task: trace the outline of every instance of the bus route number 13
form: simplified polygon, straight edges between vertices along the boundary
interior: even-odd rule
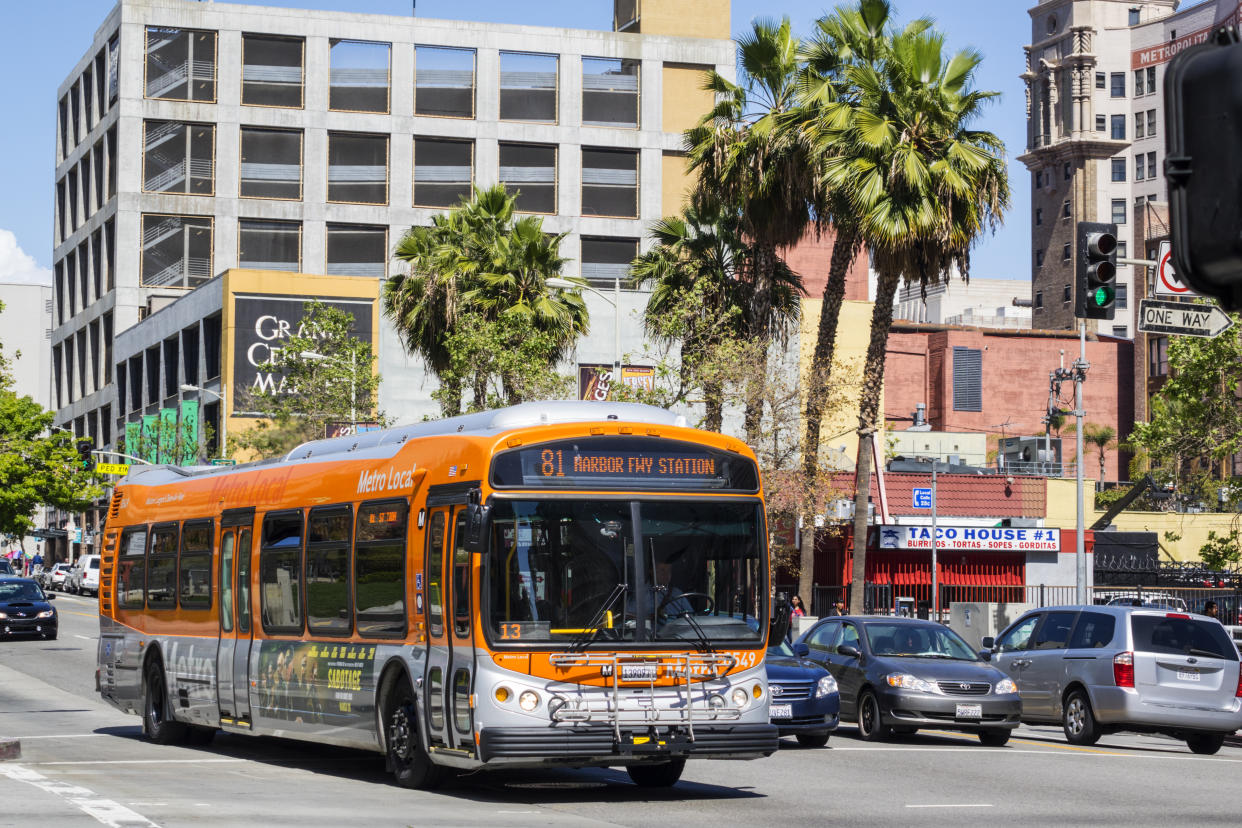
[[[509,640],[521,638],[522,629],[521,624],[515,623],[502,623],[500,626],[500,638]]]

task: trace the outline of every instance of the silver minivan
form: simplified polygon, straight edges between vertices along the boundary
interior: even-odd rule
[[[1193,753],[1216,754],[1226,736],[1242,727],[1242,685],[1238,650],[1220,622],[1207,616],[1142,607],[1088,605],[1047,607],[1026,613],[994,639],[983,638],[984,656],[1017,683],[1023,706],[1022,721],[1030,723],[1060,722],[1070,744],[1092,745],[1104,734],[1120,731],[1158,732],[1186,741]]]

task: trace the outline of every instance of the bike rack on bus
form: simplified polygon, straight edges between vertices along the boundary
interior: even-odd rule
[[[705,697],[703,707],[695,707],[692,691],[692,681],[702,682],[722,677],[737,664],[736,657],[726,653],[672,655],[650,658],[617,655],[562,653],[551,656],[551,665],[558,667],[599,667],[601,676],[611,678],[611,698],[605,711],[591,708],[589,699],[568,701],[552,711],[552,720],[558,722],[606,722],[612,725],[616,740],[621,743],[621,726],[650,726],[664,724],[687,726],[689,742],[695,741],[694,721],[737,720],[741,715],[740,709],[729,707],[712,708]],[[656,667],[655,675],[646,682],[652,697],[656,697],[656,684],[662,667],[665,677],[683,678],[685,682],[667,686],[669,690],[684,689],[686,702],[684,710],[647,708],[640,711],[621,710],[622,668],[631,665],[651,665]],[[642,680],[627,681],[627,689],[639,689],[642,685]]]

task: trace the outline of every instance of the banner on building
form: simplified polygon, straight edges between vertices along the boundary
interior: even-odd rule
[[[158,415],[158,443],[157,462],[163,464],[171,464],[175,462],[177,453],[177,435],[178,412],[176,408],[161,408]]]
[[[1060,528],[937,526],[935,545],[938,550],[953,550],[1010,551],[1020,552],[1036,550],[1061,551]],[[932,530],[931,526],[882,525],[879,529],[879,549],[932,549]]]
[[[234,298],[233,313],[234,334],[233,351],[232,416],[263,416],[259,413],[248,409],[247,402],[259,393],[286,393],[284,377],[274,372],[260,371],[260,366],[276,359],[283,344],[291,335],[314,336],[301,327],[311,297],[237,294]],[[320,299],[324,305],[350,313],[356,320],[350,335],[372,345],[372,319],[374,300],[369,298],[347,299]]]
[[[199,415],[200,403],[196,400],[182,400],[180,406],[180,422],[178,428],[179,465],[192,465],[198,462],[198,452],[200,440],[200,419]]]
[[[158,437],[158,417],[154,414],[143,414],[142,419],[142,424],[140,436],[140,451],[134,453],[151,463],[157,463],[159,442]]]
[[[380,423],[371,421],[363,422],[331,422],[326,425],[326,438],[332,438],[346,436],[351,436],[356,434],[379,430],[382,428]]]
[[[610,390],[614,365],[579,364],[579,395],[580,400],[604,401],[610,398],[611,394]],[[650,366],[624,365],[621,372],[621,380],[625,385],[650,391],[654,390],[655,368]]]
[[[126,422],[124,438],[125,442],[124,451],[128,454],[138,457],[143,457],[141,445],[142,443],[142,423],[137,421],[132,422]]]

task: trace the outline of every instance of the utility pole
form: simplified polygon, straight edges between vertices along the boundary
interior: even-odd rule
[[[1084,448],[1084,423],[1085,413],[1083,401],[1083,384],[1089,365],[1086,359],[1086,329],[1085,320],[1079,319],[1080,358],[1073,364],[1073,375],[1075,387],[1076,449],[1075,463],[1076,467],[1076,495],[1077,499],[1076,536],[1076,603],[1083,605],[1088,603],[1087,572],[1085,553],[1085,515],[1084,492],[1084,472],[1082,460]]]
[[[938,560],[937,537],[937,470],[938,458],[932,458],[932,488],[931,495],[932,505],[931,554],[931,575],[932,597],[931,601],[933,620],[939,620],[940,616],[938,604]]]

